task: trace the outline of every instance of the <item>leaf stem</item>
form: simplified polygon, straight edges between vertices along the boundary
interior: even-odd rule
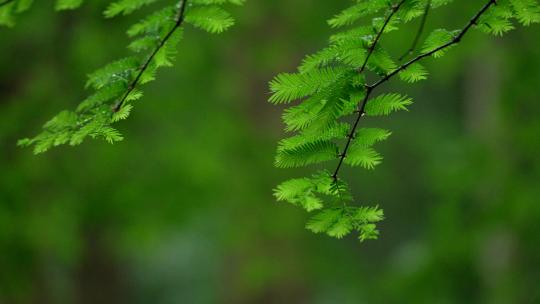
[[[337,182],[339,172],[355,134],[361,118],[365,115],[365,108],[369,100],[369,98],[373,90],[389,80],[402,71],[406,69],[413,64],[442,50],[460,42],[465,35],[473,26],[477,24],[481,16],[493,5],[497,5],[497,0],[489,0],[469,21],[461,31],[450,41],[428,52],[421,54],[387,74],[376,82],[370,85],[366,85],[366,93],[360,104],[359,110],[357,112],[357,117],[347,138],[347,142],[344,149],[343,153],[341,153],[338,165],[332,177]],[[392,13],[387,20],[393,15]]]
[[[388,15],[383,24],[381,28],[378,32],[374,40],[370,45],[365,59],[361,67],[358,71],[360,73],[364,72],[368,62],[376,47],[379,42],[381,37],[390,21],[395,14],[403,4],[406,0],[402,0],[397,4],[392,6],[390,14]]]
[[[418,30],[411,46],[398,60],[401,61],[411,54],[413,54],[416,48],[420,38],[422,36],[425,26],[431,5],[432,0],[428,0],[426,4]]]
[[[333,180],[337,182],[339,171],[346,157],[349,148],[357,128],[360,120],[363,115],[365,104],[366,104],[372,89],[367,86],[366,89],[366,93],[354,124],[350,132],[347,137],[347,142],[343,152],[339,156],[339,162],[337,167],[332,176]],[[370,45],[365,59],[358,72],[363,73],[366,67],[369,60],[381,38],[384,31],[394,15],[395,15],[406,0],[402,0],[397,4],[392,6],[390,13],[386,18],[381,28],[378,32],[374,40]]]
[[[467,24],[452,40],[430,51],[417,56],[413,59],[402,65],[376,82],[369,87],[375,88],[387,81],[394,76],[407,68],[411,65],[442,50],[460,42],[464,35],[469,31],[472,26],[477,24],[479,19],[491,6],[496,4],[496,0],[489,0],[482,8]]]
[[[178,9],[174,25],[161,40],[157,47],[153,51],[146,61],[140,68],[138,73],[134,79],[129,85],[126,91],[121,99],[117,103],[113,108],[113,112],[118,112],[122,107],[125,103],[128,97],[131,93],[136,87],[145,71],[147,70],[150,64],[159,51],[164,47],[167,42],[181,25],[183,24],[185,14],[185,10],[187,5],[188,0],[180,0],[178,4]]]

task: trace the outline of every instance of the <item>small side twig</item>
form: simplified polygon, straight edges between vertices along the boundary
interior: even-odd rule
[[[426,4],[418,30],[411,46],[398,60],[401,61],[407,57],[408,56],[413,54],[423,33],[426,23],[427,19],[431,6],[431,4],[432,0],[428,0]]]
[[[366,85],[366,93],[360,104],[357,117],[349,134],[347,137],[347,141],[343,153],[340,154],[337,167],[332,176],[335,182],[338,178],[338,175],[351,144],[361,119],[365,114],[365,108],[373,91],[378,87],[389,80],[402,71],[406,69],[413,64],[442,50],[460,42],[466,33],[470,30],[472,26],[476,25],[481,16],[493,5],[497,5],[497,0],[489,0],[470,20],[460,32],[450,41],[430,51],[417,56],[394,70],[383,77],[376,82],[370,85]]]
[[[113,108],[113,112],[118,112],[122,107],[126,101],[128,97],[136,87],[145,71],[147,70],[150,64],[156,55],[165,45],[175,32],[182,24],[184,20],[185,11],[187,4],[187,0],[180,0],[178,7],[177,15],[173,26],[161,40],[157,47],[153,51],[141,67],[138,73],[134,79],[129,85],[126,91],[122,97]]]
[[[390,13],[386,18],[381,28],[378,32],[375,38],[369,47],[366,57],[363,62],[363,63],[358,71],[360,73],[364,72],[368,62],[376,47],[379,42],[382,35],[392,18],[398,11],[403,4],[404,4],[405,0],[401,0],[398,4],[392,6]],[[347,136],[347,142],[345,147],[343,153],[339,154],[339,162],[332,176],[333,180],[336,182],[338,179],[338,174],[341,167],[347,155],[348,150],[353,139],[358,125],[360,120],[363,115],[365,104],[365,102],[362,102],[362,107],[358,111],[358,115],[349,134]],[[372,89],[368,86],[366,88],[366,94],[363,101],[367,101],[368,98]]]
[[[363,63],[358,71],[360,73],[364,72],[368,62],[376,47],[379,42],[381,37],[389,23],[392,18],[399,9],[404,4],[405,0],[401,0],[398,4],[392,6],[390,13],[385,20],[381,28],[377,33],[375,38],[368,48],[368,51],[366,57],[363,62]]]

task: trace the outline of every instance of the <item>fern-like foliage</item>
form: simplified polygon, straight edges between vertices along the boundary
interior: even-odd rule
[[[309,230],[339,239],[355,231],[360,241],[377,238],[379,233],[375,224],[385,217],[378,205],[364,206],[355,200],[348,185],[339,175],[344,165],[372,170],[384,160],[375,146],[390,137],[391,131],[363,125],[363,116],[387,116],[397,111],[407,110],[413,100],[402,94],[391,92],[374,93],[381,85],[397,76],[404,82],[413,83],[426,79],[429,73],[419,62],[424,59],[441,57],[458,44],[472,28],[489,34],[500,36],[520,25],[526,26],[540,22],[540,6],[537,0],[482,0],[483,4],[464,27],[458,30],[438,29],[429,33],[416,51],[416,40],[421,37],[428,12],[448,4],[452,0],[353,0],[353,4],[327,21],[337,32],[329,38],[327,47],[304,58],[297,72],[279,74],[270,83],[271,96],[269,101],[275,105],[296,103],[285,109],[283,116],[286,131],[294,133],[279,142],[275,163],[279,168],[292,168],[316,165],[320,168],[331,166],[332,170],[320,169],[311,176],[288,180],[276,187],[274,194],[277,200],[288,202],[315,213],[306,225]],[[112,143],[122,140],[122,135],[111,124],[128,117],[133,108],[133,102],[142,97],[141,85],[154,80],[158,69],[172,65],[185,23],[211,33],[221,33],[233,25],[234,21],[223,5],[229,4],[240,5],[245,0],[171,0],[170,5],[157,10],[129,28],[127,34],[133,39],[128,47],[133,54],[117,60],[90,74],[86,84],[93,92],[72,111],[63,111],[44,124],[42,132],[36,136],[18,141],[21,146],[33,146],[35,153],[42,153],[55,146],[66,144],[78,145],[88,138],[101,138]],[[412,47],[398,60],[383,47],[381,42],[387,33],[399,30],[401,25],[419,18],[422,22]],[[157,0],[116,0],[109,4],[103,13],[106,18],[130,14],[146,6],[155,4]],[[33,0],[0,0],[0,25],[13,25],[15,16],[30,8]],[[83,4],[83,0],[56,0],[55,6],[57,10],[74,9]],[[399,62],[408,56],[417,56],[404,63]],[[377,79],[369,84],[366,79]]]
[[[355,0],[352,5],[328,20],[328,24],[339,31],[330,37],[328,46],[314,54],[306,56],[296,72],[279,74],[270,83],[270,102],[277,105],[299,101],[285,110],[283,117],[286,132],[295,132],[292,136],[281,140],[278,147],[275,164],[281,168],[303,167],[308,165],[333,166],[333,171],[322,170],[310,177],[291,179],[277,186],[274,193],[278,201],[285,201],[315,213],[308,222],[306,228],[316,233],[324,233],[332,237],[340,238],[355,231],[361,241],[378,237],[377,223],[383,219],[383,211],[376,206],[365,207],[355,201],[347,184],[339,175],[343,165],[356,166],[371,170],[381,163],[383,158],[375,149],[376,144],[387,139],[392,132],[383,129],[361,126],[364,116],[386,116],[398,111],[407,110],[413,99],[398,93],[373,94],[378,87],[395,76],[410,84],[427,78],[429,72],[418,62],[427,57],[440,58],[461,40],[470,29],[475,28],[492,35],[501,35],[514,28],[516,23],[526,25],[540,22],[540,6],[536,0],[485,0],[483,5],[464,27],[458,30],[437,29],[427,35],[414,58],[402,64],[382,47],[381,40],[386,33],[398,30],[400,25],[421,17],[421,26],[412,48],[408,49],[405,55],[415,55],[416,41],[420,36],[429,11],[447,5],[452,0]],[[366,81],[368,72],[377,80],[370,84]],[[352,124],[345,123],[353,116]]]
[[[21,13],[27,11],[33,4],[34,0],[0,0],[0,26],[6,26],[10,27],[15,24],[16,16]],[[83,4],[83,0],[56,0],[54,5],[56,10],[70,10],[75,9],[79,7]]]
[[[133,108],[133,102],[142,97],[141,86],[155,79],[157,70],[162,67],[170,67],[175,57],[178,43],[182,39],[183,27],[186,23],[210,33],[221,33],[234,25],[234,19],[222,6],[228,4],[242,5],[244,0],[177,0],[147,16],[130,27],[127,33],[132,40],[128,47],[133,54],[110,63],[88,75],[86,86],[94,92],[81,102],[76,109],[63,111],[44,124],[42,132],[34,137],[20,140],[18,144],[22,146],[32,146],[35,154],[44,152],[55,146],[66,144],[79,145],[87,138],[100,138],[112,143],[122,140],[123,138],[119,131],[113,128],[112,124],[128,117]],[[109,4],[103,13],[106,18],[129,14],[145,6],[153,4],[157,0],[118,0]],[[30,0],[16,0],[0,8],[0,16],[9,16],[28,8],[30,4]],[[56,9],[70,9],[81,5],[82,0],[57,0]]]

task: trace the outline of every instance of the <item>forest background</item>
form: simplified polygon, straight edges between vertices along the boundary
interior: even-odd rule
[[[213,36],[189,29],[180,45],[175,67],[161,71],[157,82],[149,84],[130,119],[117,125],[127,139],[112,146],[102,141],[88,141],[79,147],[61,147],[35,157],[30,149],[16,148],[16,140],[37,133],[42,123],[62,109],[75,107],[86,94],[83,85],[89,72],[127,53],[125,29],[146,12],[122,18],[106,19],[100,14],[108,1],[95,0],[72,12],[54,12],[50,2],[38,0],[32,10],[20,16],[14,28],[0,28],[0,303],[478,303],[536,303],[540,301],[540,152],[540,105],[538,98],[540,63],[539,25],[518,29],[499,39],[474,32],[442,59],[425,61],[431,78],[413,86],[393,82],[391,86],[416,98],[411,110],[382,119],[377,123],[394,131],[391,139],[378,146],[386,160],[374,171],[349,169],[345,172],[356,197],[379,205],[386,211],[379,240],[360,243],[354,238],[337,240],[303,230],[307,215],[300,209],[275,201],[271,189],[283,179],[300,176],[304,171],[273,168],[276,143],[282,136],[281,109],[268,103],[268,81],[279,72],[293,71],[304,55],[322,47],[331,30],[324,21],[350,4],[346,1],[314,1],[300,0],[252,1],[232,10],[238,24],[223,35]],[[458,1],[430,15],[427,28],[460,28],[480,4],[475,1]],[[396,54],[408,49],[418,23],[411,23],[407,35],[389,33],[382,43]]]

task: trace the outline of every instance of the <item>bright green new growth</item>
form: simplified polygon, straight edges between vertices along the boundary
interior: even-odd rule
[[[312,176],[285,181],[275,189],[274,194],[278,201],[285,201],[315,213],[305,227],[315,233],[324,233],[332,237],[341,238],[354,231],[361,241],[378,237],[378,231],[375,224],[383,219],[383,211],[377,207],[358,207],[347,185],[339,175],[343,164],[372,170],[382,162],[382,157],[374,148],[375,144],[388,138],[392,132],[383,129],[360,127],[363,116],[385,116],[397,111],[406,110],[412,103],[412,99],[397,93],[373,94],[375,89],[395,76],[408,83],[413,83],[427,78],[428,72],[418,61],[427,57],[439,58],[459,42],[472,27],[493,35],[501,35],[514,28],[513,19],[523,25],[540,22],[540,6],[536,0],[485,0],[483,6],[463,29],[453,31],[438,29],[431,32],[419,47],[417,56],[401,64],[382,47],[380,42],[386,33],[398,30],[400,25],[423,16],[417,37],[421,36],[426,16],[429,11],[447,4],[452,0],[356,0],[353,5],[329,20],[328,24],[334,28],[348,27],[331,36],[327,47],[314,54],[306,56],[296,72],[279,74],[270,83],[271,96],[269,101],[275,105],[301,101],[284,111],[283,118],[286,131],[296,134],[279,142],[275,162],[276,166],[282,168],[304,167],[310,165],[330,165],[334,167],[334,171],[320,170]],[[372,73],[377,80],[370,84],[365,79],[368,72]],[[358,24],[369,15],[374,15],[366,25]],[[414,54],[416,43],[402,58]],[[351,116],[355,117],[352,125],[346,122]]]
[[[281,168],[292,168],[331,163],[335,170],[320,170],[309,177],[288,180],[276,187],[274,194],[279,201],[285,201],[315,213],[305,227],[316,233],[323,233],[340,239],[354,231],[361,241],[379,237],[376,223],[384,219],[383,211],[376,206],[364,207],[357,205],[346,182],[338,175],[345,164],[372,170],[384,160],[374,146],[390,137],[390,130],[362,126],[363,116],[385,116],[408,108],[412,103],[411,98],[397,93],[373,93],[379,86],[397,76],[408,84],[427,79],[428,72],[418,61],[428,57],[440,58],[451,48],[458,44],[470,29],[475,28],[492,35],[501,35],[513,29],[516,22],[524,26],[540,22],[540,7],[537,0],[484,0],[484,5],[461,30],[438,29],[431,32],[417,48],[416,41],[401,59],[411,55],[418,49],[416,56],[402,64],[381,46],[381,41],[386,33],[399,30],[400,25],[421,17],[421,25],[416,37],[421,37],[424,22],[429,11],[447,4],[452,0],[353,0],[354,4],[328,21],[330,26],[341,30],[330,37],[328,47],[305,57],[297,72],[280,74],[270,84],[272,95],[269,100],[274,104],[288,104],[295,101],[301,102],[286,109],[283,116],[286,131],[295,133],[279,142],[275,164]],[[155,79],[158,68],[172,65],[178,42],[182,39],[184,22],[211,33],[221,33],[233,25],[234,20],[220,5],[229,4],[241,5],[244,0],[172,0],[171,4],[151,14],[128,29],[127,33],[133,39],[128,47],[134,55],[117,60],[90,74],[86,86],[94,91],[73,111],[63,111],[43,125],[43,131],[35,137],[18,141],[21,146],[33,146],[36,154],[62,144],[77,145],[87,138],[102,138],[111,143],[122,140],[121,134],[111,124],[128,117],[133,107],[132,103],[142,97],[140,86]],[[30,8],[33,0],[0,0],[0,25],[12,26],[16,15]],[[106,18],[129,14],[143,7],[154,4],[157,0],[119,0],[111,3],[103,12]],[[81,5],[84,0],[57,0],[55,6],[57,10],[74,9]],[[369,84],[365,73],[371,73],[377,80]],[[367,16],[372,16],[367,24],[360,24]]]
[[[42,153],[55,146],[66,144],[79,145],[87,138],[100,138],[112,143],[123,140],[119,131],[112,127],[112,123],[128,118],[133,108],[132,103],[143,96],[140,86],[154,80],[158,69],[171,66],[177,51],[177,45],[182,38],[184,22],[210,33],[221,33],[233,25],[234,21],[228,12],[220,6],[227,4],[241,5],[244,0],[175,0],[172,4],[154,12],[128,29],[127,34],[133,39],[128,46],[133,55],[115,61],[88,75],[87,88],[91,88],[94,92],[79,104],[74,111],[64,110],[44,124],[42,132],[34,137],[20,140],[18,144],[22,146],[33,146],[35,154]],[[108,5],[103,14],[108,18],[120,15],[127,15],[145,6],[152,4],[157,0],[118,0]],[[29,8],[31,0],[14,0],[0,8],[0,23],[11,25],[14,14]],[[83,0],[57,0],[56,9],[71,9],[80,6]]]
[[[17,14],[21,13],[28,10],[33,4],[34,0],[0,0],[0,26],[7,26],[12,27],[15,23],[15,19]],[[55,0],[55,10],[68,10],[75,9],[82,5],[83,0]]]

